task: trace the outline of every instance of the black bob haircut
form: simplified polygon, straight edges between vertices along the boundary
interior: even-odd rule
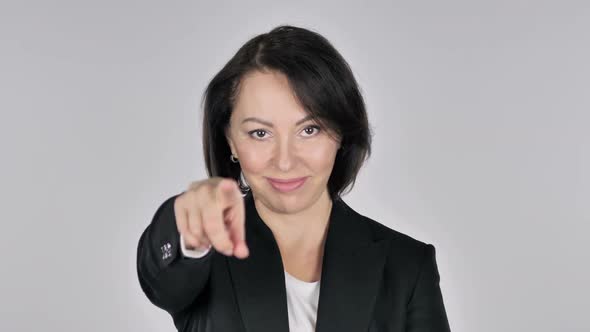
[[[258,35],[246,42],[215,76],[208,85],[203,96],[204,111],[203,118],[203,147],[208,177],[229,177],[239,181],[241,169],[238,163],[233,163],[230,159],[231,151],[225,135],[242,78],[251,71],[278,71],[286,76],[292,90],[300,103],[319,125],[336,133],[341,142],[328,183],[328,191],[331,199],[339,199],[349,185],[348,193],[352,189],[359,171],[366,159],[370,157],[372,135],[369,127],[364,100],[349,65],[328,40],[316,32],[304,28],[287,25],[276,26],[269,32]]]

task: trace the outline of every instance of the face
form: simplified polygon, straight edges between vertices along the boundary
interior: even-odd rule
[[[238,158],[243,174],[255,197],[270,209],[280,213],[294,213],[304,209],[328,195],[327,185],[340,144],[338,136],[331,134],[335,139],[328,135],[327,128],[320,127],[319,123],[309,118],[309,114],[299,103],[291,88],[285,75],[279,72],[271,71],[266,72],[254,71],[243,77],[226,134],[233,155]],[[288,180],[305,178],[301,185],[293,189],[294,185],[273,183],[270,179]]]

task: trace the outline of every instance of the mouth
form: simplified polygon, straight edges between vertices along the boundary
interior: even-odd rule
[[[302,177],[300,178],[287,179],[283,179],[267,178],[267,179],[272,187],[276,190],[280,192],[290,192],[295,190],[301,187],[306,181],[307,177]]]

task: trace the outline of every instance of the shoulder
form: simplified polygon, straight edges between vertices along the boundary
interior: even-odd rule
[[[354,215],[355,214],[359,221],[366,225],[370,230],[375,241],[386,240],[390,242],[392,246],[396,247],[397,249],[401,249],[413,251],[423,251],[425,247],[430,244],[415,238],[412,236],[391,228],[384,224],[374,219],[359,213],[353,210]]]
[[[393,229],[371,218],[359,214],[361,220],[370,228],[376,239],[381,239],[387,241],[388,247],[385,261],[384,272],[384,278],[395,284],[400,285],[404,291],[405,298],[410,298],[413,291],[421,278],[438,278],[437,265],[435,255],[435,248],[432,244],[424,242],[409,235]]]
[[[384,224],[374,219],[359,213],[353,210],[357,220],[364,224],[370,231],[374,241],[380,241],[385,240],[388,244],[388,264],[393,264],[399,267],[406,267],[413,271],[417,271],[423,263],[433,255],[435,250],[433,245],[418,239],[410,235],[391,228]]]

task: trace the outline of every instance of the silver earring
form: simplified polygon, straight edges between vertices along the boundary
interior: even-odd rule
[[[238,184],[240,189],[242,193],[242,197],[246,196],[248,191],[250,190],[250,188],[246,181],[242,171],[240,171],[240,177],[238,181]],[[237,163],[238,161],[238,159],[232,154],[230,154],[230,159],[233,163]]]
[[[242,196],[246,196],[248,191],[250,191],[250,188],[248,184],[245,179],[244,175],[242,171],[240,171],[240,178],[238,182],[239,187],[242,192]]]
[[[248,191],[250,191],[250,187],[246,181],[246,178],[244,178],[244,171],[243,173],[240,169],[240,177],[238,180],[238,187],[240,187],[240,191],[242,192],[242,197],[245,197],[247,194],[248,196]]]

